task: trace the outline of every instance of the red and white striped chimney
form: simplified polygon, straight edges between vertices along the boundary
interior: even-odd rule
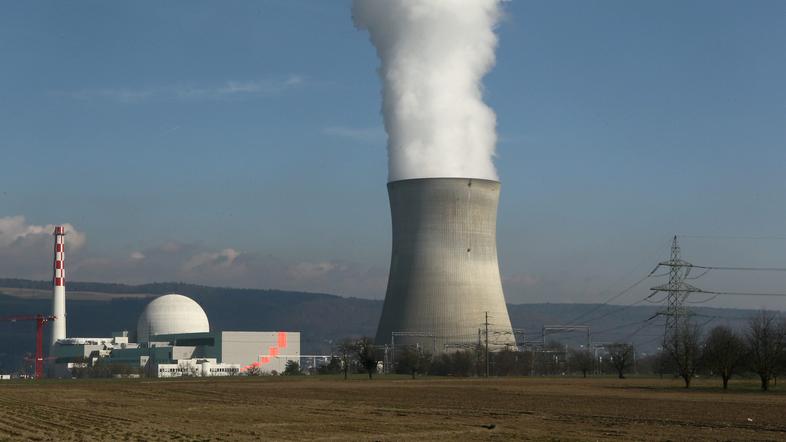
[[[53,308],[52,313],[55,318],[52,322],[52,345],[58,340],[66,338],[66,317],[65,294],[64,244],[65,230],[64,226],[56,226],[53,234],[55,239],[54,244],[53,284]]]

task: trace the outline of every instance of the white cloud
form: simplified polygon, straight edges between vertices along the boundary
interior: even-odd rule
[[[289,275],[298,280],[309,280],[322,277],[334,271],[339,271],[344,270],[347,268],[335,262],[325,261],[316,263],[308,262],[300,262],[290,267]]]
[[[228,248],[217,252],[204,252],[194,255],[183,264],[182,268],[184,272],[191,272],[195,270],[204,269],[205,267],[214,268],[224,268],[224,269],[232,267],[235,261],[241,254],[232,248]]]
[[[49,279],[52,274],[53,246],[53,238],[54,224],[38,225],[28,223],[24,216],[11,216],[7,217],[0,217],[0,277],[26,277],[38,279]],[[75,256],[72,252],[77,252],[83,248],[86,242],[86,235],[75,228],[72,224],[62,223],[66,231],[66,255],[67,269],[70,257]]]
[[[288,261],[270,256],[238,250],[234,248],[212,249],[199,244],[175,242],[168,242],[133,253],[143,255],[145,259],[136,259],[132,256],[120,259],[102,258],[87,259],[71,265],[71,275],[78,280],[116,282],[137,284],[150,282],[177,281],[218,286],[278,289],[333,293],[342,295],[379,298],[383,296],[387,279],[386,271],[366,265],[333,260],[309,261]]]
[[[230,80],[218,85],[173,85],[156,88],[108,88],[86,89],[60,94],[79,100],[104,100],[122,103],[131,104],[152,100],[211,100],[264,98],[280,94],[299,87],[305,83],[305,76],[292,74],[287,76],[278,78],[268,78],[250,81],[244,81]]]
[[[70,224],[63,224],[66,228],[66,258],[67,278],[72,281],[92,281],[136,284],[154,282],[180,281],[205,285],[311,291],[363,297],[383,297],[387,275],[385,271],[367,265],[334,260],[292,261],[240,250],[231,247],[213,248],[200,244],[168,241],[153,246],[116,255],[88,255],[85,249],[86,235]],[[37,225],[28,223],[23,216],[0,217],[0,277],[14,277],[44,280],[51,278],[52,266],[53,224]]]
[[[105,88],[101,89],[86,89],[64,94],[78,100],[87,101],[98,99],[132,104],[142,102],[154,96],[156,91],[149,89],[130,89],[120,88],[116,89]]]
[[[340,126],[330,126],[323,128],[323,133],[327,135],[349,139],[356,142],[369,143],[378,143],[385,144],[387,137],[385,130],[380,126],[364,128],[360,128]]]
[[[0,247],[8,247],[18,245],[36,239],[44,238],[51,239],[55,226],[54,224],[40,225],[27,224],[25,216],[11,216],[0,218]],[[65,223],[60,225],[64,226],[67,234],[67,247],[71,250],[76,250],[81,248],[86,243],[86,238],[85,234],[76,230],[72,224]]]
[[[285,86],[290,86],[290,87],[302,85],[305,81],[305,77],[301,75],[290,75],[286,80],[284,83]]]

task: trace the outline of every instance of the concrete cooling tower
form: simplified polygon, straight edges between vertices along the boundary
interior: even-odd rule
[[[388,286],[376,339],[378,346],[395,342],[395,346],[419,343],[429,350],[442,351],[473,346],[480,340],[485,345],[486,312],[488,313],[489,345],[491,349],[514,346],[515,342],[501,284],[496,245],[496,218],[500,187],[497,181],[462,178],[424,178],[389,182],[388,188],[392,217],[392,251]]]

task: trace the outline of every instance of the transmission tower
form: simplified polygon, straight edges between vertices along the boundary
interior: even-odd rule
[[[658,267],[669,267],[669,283],[650,288],[654,293],[667,292],[667,306],[665,312],[659,312],[658,314],[666,317],[664,336],[664,344],[671,337],[682,332],[685,328],[689,317],[691,313],[685,303],[686,298],[693,292],[702,292],[702,290],[686,282],[691,271],[694,266],[690,263],[681,259],[681,253],[676,234],[672,242],[670,260],[658,263]]]

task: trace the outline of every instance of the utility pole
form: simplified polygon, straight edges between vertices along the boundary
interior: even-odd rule
[[[478,338],[476,354],[477,358],[476,363],[476,371],[480,374],[481,367],[480,362],[481,364],[482,341],[481,334],[482,333],[480,328],[478,328]]]
[[[489,377],[489,312],[486,312],[486,324],[485,322],[486,328],[486,377]]]
[[[681,251],[675,234],[672,243],[670,260],[659,263],[659,266],[669,267],[669,283],[651,288],[653,294],[659,292],[667,292],[667,306],[665,312],[658,312],[666,317],[666,321],[663,340],[664,346],[670,338],[683,332],[686,326],[688,318],[691,313],[685,303],[686,298],[693,292],[702,292],[699,288],[685,282],[694,265],[681,259]]]

